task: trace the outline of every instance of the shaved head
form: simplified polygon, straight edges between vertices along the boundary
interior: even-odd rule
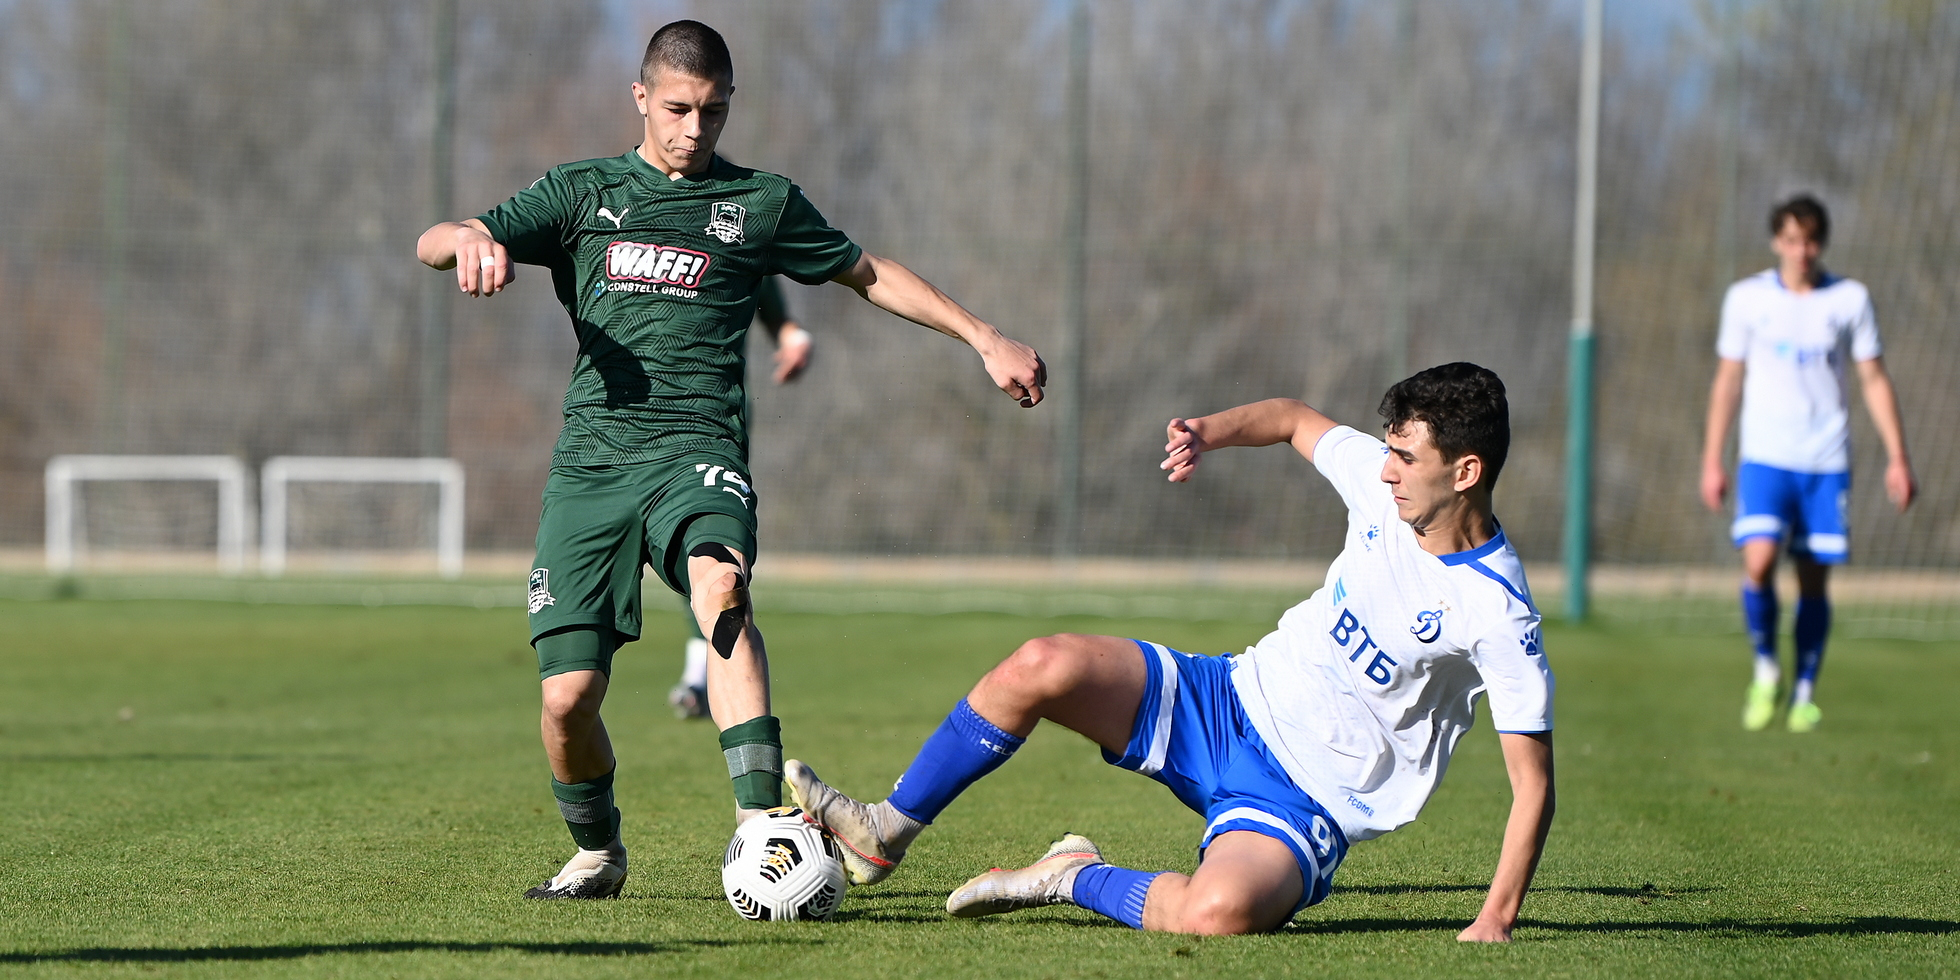
[[[648,44],[640,70],[640,82],[651,89],[661,69],[669,69],[684,75],[732,85],[733,79],[732,59],[728,47],[720,34],[710,27],[693,20],[681,20],[666,25],[655,32]]]

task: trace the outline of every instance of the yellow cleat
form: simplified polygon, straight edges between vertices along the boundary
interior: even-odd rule
[[[1753,682],[1749,688],[1742,718],[1742,726],[1749,731],[1761,731],[1768,727],[1774,716],[1776,705],[1777,686],[1775,683]],[[1795,723],[1793,714],[1791,723],[1794,728]]]
[[[1787,717],[1788,731],[1795,733],[1808,733],[1814,731],[1821,721],[1821,710],[1813,701],[1791,704]]]

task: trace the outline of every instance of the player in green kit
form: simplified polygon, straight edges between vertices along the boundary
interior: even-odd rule
[[[762,278],[777,273],[803,283],[840,282],[890,312],[964,341],[978,352],[993,383],[1027,408],[1041,401],[1045,369],[1035,350],[1005,337],[901,265],[866,253],[827,222],[787,178],[733,165],[714,153],[734,92],[732,61],[721,35],[696,21],[677,21],[654,33],[632,91],[644,124],[644,142],[622,156],[560,165],[506,202],[471,220],[437,224],[420,237],[417,256],[430,267],[455,270],[461,291],[491,297],[511,283],[515,262],[545,266],[580,342],[542,507],[528,606],[542,682],[542,732],[559,807],[579,850],[556,876],[525,894],[534,898],[602,898],[617,895],[628,869],[613,792],[615,757],[600,713],[615,649],[640,636],[642,564],[688,601],[712,648],[707,693],[734,789],[738,821],[781,802],[781,727],[770,711],[767,659],[746,592],[755,549],[757,495],[748,478],[744,343]]]

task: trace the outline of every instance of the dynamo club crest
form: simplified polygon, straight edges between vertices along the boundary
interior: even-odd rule
[[[742,206],[729,202],[716,202],[709,205],[709,223],[703,230],[707,234],[716,238],[725,244],[736,244],[744,241],[744,222],[746,211]]]

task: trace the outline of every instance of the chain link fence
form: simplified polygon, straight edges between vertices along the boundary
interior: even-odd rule
[[[670,18],[695,15],[722,29],[735,52],[739,84],[723,155],[793,177],[826,215],[868,249],[904,261],[1005,331],[1053,354],[1063,350],[1066,214],[1086,207],[1083,384],[1030,413],[992,391],[971,352],[830,287],[788,289],[794,314],[819,337],[815,366],[791,387],[752,372],[753,468],[768,551],[868,555],[1051,555],[1058,547],[1065,399],[1082,417],[1077,553],[1125,558],[1315,560],[1339,547],[1339,501],[1287,452],[1219,454],[1196,486],[1168,486],[1155,468],[1165,420],[1275,395],[1297,396],[1366,428],[1385,384],[1427,364],[1467,358],[1495,368],[1510,387],[1516,440],[1497,497],[1500,516],[1528,560],[1555,558],[1562,515],[1563,407],[1578,65],[1578,4],[1551,0],[1089,2],[1086,114],[1070,107],[1069,6],[1040,0],[651,3],[0,0],[0,444],[0,547],[36,548],[42,529],[41,469],[53,454],[81,452],[405,456],[440,450],[468,468],[470,547],[522,551],[530,542],[574,340],[540,270],[495,300],[467,301],[412,257],[424,226],[489,208],[558,162],[624,152],[640,132],[628,90],[647,34]],[[1954,314],[1960,300],[1960,4],[1941,0],[1682,0],[1672,17],[1609,2],[1600,178],[1598,555],[1679,615],[1687,596],[1728,596],[1726,516],[1703,511],[1694,494],[1718,303],[1728,281],[1770,265],[1763,215],[1778,196],[1814,190],[1837,219],[1828,265],[1871,285],[1925,497],[1904,517],[1884,504],[1877,439],[1859,414],[1852,514],[1855,566],[1900,576],[1873,591],[1871,621],[1945,622],[1959,549]],[[89,489],[86,534],[100,548],[210,547],[197,500],[134,484]],[[429,539],[434,517],[414,493],[365,501],[340,489],[296,531],[323,548]],[[1070,182],[1069,135],[1087,126],[1088,181]]]

